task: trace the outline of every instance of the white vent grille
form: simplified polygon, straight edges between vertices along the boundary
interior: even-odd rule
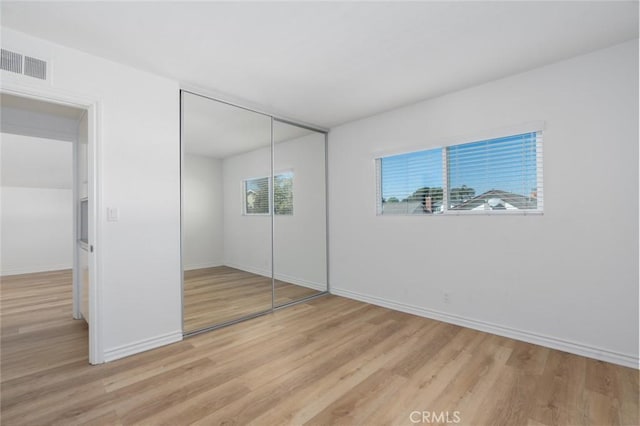
[[[22,74],[22,64],[23,56],[19,54],[5,49],[1,49],[0,69],[20,74]]]
[[[46,80],[47,70],[47,63],[42,60],[27,56],[25,56],[24,61],[24,75],[44,80]]]
[[[1,49],[1,69],[7,71],[43,80],[47,80],[47,62],[43,60],[29,56],[25,56],[19,53],[4,49]]]

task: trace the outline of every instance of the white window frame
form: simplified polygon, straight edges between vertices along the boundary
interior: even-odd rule
[[[414,147],[402,150],[378,152],[374,154],[376,183],[376,194],[375,211],[377,216],[387,216],[391,217],[406,216],[433,217],[437,216],[496,215],[542,215],[544,210],[543,161],[543,135],[545,128],[545,122],[533,122],[501,129],[488,131],[470,136],[465,136],[447,139],[443,144],[426,147]],[[447,147],[517,135],[527,133],[537,133],[536,141],[537,191],[537,200],[536,209],[518,210],[452,210],[448,207],[449,201],[448,187],[449,181],[448,174]],[[443,211],[435,214],[413,214],[409,213],[383,214],[382,209],[382,190],[381,159],[388,157],[422,151],[434,150],[441,149],[443,165],[442,169]]]

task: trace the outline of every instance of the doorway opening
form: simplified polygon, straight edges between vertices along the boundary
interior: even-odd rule
[[[87,108],[72,106],[14,94],[2,93],[0,99],[2,112],[0,126],[1,197],[2,259],[0,263],[2,316],[2,361],[4,369],[18,376],[24,372],[10,367],[12,362],[32,357],[31,367],[37,370],[84,360],[96,364],[90,352],[92,331],[90,309],[91,278],[94,270],[92,231],[94,221],[90,126],[91,117]],[[46,362],[38,362],[37,357],[46,354]]]

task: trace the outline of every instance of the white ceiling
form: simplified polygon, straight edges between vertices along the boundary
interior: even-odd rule
[[[223,94],[229,98],[290,118],[328,127],[530,69],[638,37],[638,2],[525,1],[423,2],[135,2],[18,2],[2,1],[2,25],[59,43]]]

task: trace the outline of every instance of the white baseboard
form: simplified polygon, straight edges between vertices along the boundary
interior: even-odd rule
[[[108,362],[125,357],[173,343],[183,340],[183,334],[181,330],[178,330],[170,333],[142,340],[117,347],[105,350],[104,355],[104,362]]]
[[[307,280],[284,274],[275,274],[275,279],[300,286],[323,292],[327,290],[327,286],[324,284]],[[271,276],[271,271],[267,269],[263,269],[228,263],[226,263],[226,266],[270,278]]]
[[[186,265],[185,263],[184,268],[184,270],[187,271],[200,269],[216,267],[223,266],[223,263],[219,262],[203,262],[205,263],[201,263]]]
[[[319,283],[287,275],[283,274],[275,274],[275,279],[288,283],[294,284],[299,286],[308,288],[319,291],[327,291],[327,287],[326,284]]]
[[[0,276],[4,276],[19,275],[23,274],[45,272],[58,271],[72,269],[72,264],[57,264],[55,265],[46,265],[25,267],[11,268],[1,269]]]
[[[243,271],[266,277],[271,277],[271,270],[267,269],[256,268],[251,266],[241,265],[228,262],[225,262],[224,265],[225,266]]]
[[[372,296],[338,288],[332,286],[331,290],[332,294],[368,303],[379,306],[469,328],[559,350],[636,369],[638,369],[640,360],[637,356],[625,354],[566,340],[503,326],[447,313]]]

